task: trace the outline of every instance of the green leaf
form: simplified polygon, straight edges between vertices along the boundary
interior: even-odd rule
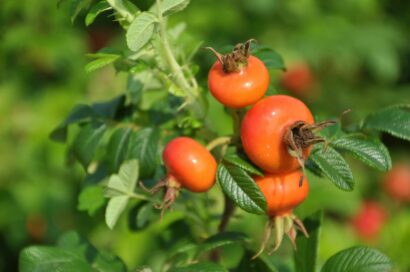
[[[19,257],[19,271],[24,272],[30,272],[34,271],[38,272],[59,271],[68,271],[89,272],[91,269],[90,265],[83,259],[74,252],[67,250],[57,248],[42,246],[32,246],[22,250]]]
[[[127,86],[127,92],[128,92],[131,99],[131,103],[136,104],[140,102],[142,98],[143,90],[143,84],[135,75],[131,75],[128,77]]]
[[[305,219],[303,223],[309,235],[309,239],[303,235],[303,233],[299,232],[296,239],[297,250],[295,251],[294,256],[296,271],[301,272],[316,272],[316,263],[318,254],[319,246],[320,230],[322,222],[324,212],[320,211]]]
[[[150,176],[154,173],[158,161],[157,157],[160,137],[160,133],[158,129],[154,128],[144,128],[131,136],[130,150],[129,154],[129,158],[134,158],[139,160],[141,173],[141,178],[146,178]]]
[[[74,141],[72,149],[75,157],[83,166],[86,170],[92,159],[100,141],[102,138],[106,130],[106,124],[99,124],[99,126],[95,126],[94,124],[88,124],[82,128],[76,137]]]
[[[117,271],[120,272],[126,271],[126,268],[123,262],[119,258],[114,255],[104,252],[100,252],[91,244],[84,238],[74,231],[70,231],[62,236],[58,241],[58,247],[75,253],[79,257],[86,261],[91,265],[90,270],[94,271],[105,272]]]
[[[323,144],[317,145],[310,156],[310,158],[318,167],[324,174],[327,177],[339,188],[346,191],[350,191],[354,189],[354,183],[352,174],[349,166],[341,155],[335,150],[328,145],[325,151],[323,148]]]
[[[117,222],[119,217],[124,211],[127,205],[129,198],[128,196],[124,195],[120,196],[116,196],[110,199],[107,206],[105,216],[105,221],[107,225],[110,229],[113,229]]]
[[[79,105],[74,106],[74,107],[70,112],[65,120],[56,128],[51,132],[50,137],[52,140],[61,142],[65,142],[67,139],[67,126],[71,124],[81,122],[87,120],[93,116],[93,112],[92,108],[88,105],[79,104]]]
[[[132,131],[131,128],[119,128],[112,134],[108,143],[106,155],[112,172],[117,172],[120,166],[127,156],[128,152],[129,142]]]
[[[109,180],[107,186],[107,192],[106,196],[110,197],[122,195],[131,195],[134,191],[137,181],[139,177],[139,164],[137,160],[131,160],[125,162],[122,164],[118,174],[112,175]]]
[[[91,72],[101,68],[107,65],[112,63],[121,57],[121,55],[115,54],[108,54],[108,53],[100,56],[96,59],[87,63],[86,67],[85,68],[86,72],[90,73]]]
[[[222,188],[226,195],[230,197],[236,204],[244,210],[251,213],[258,214],[264,214],[266,209],[266,201],[262,193],[259,189],[254,181],[242,168],[232,165],[219,164],[217,171],[217,179]]]
[[[396,105],[384,109],[377,112],[367,117],[364,121],[362,128],[366,130],[372,130],[381,131],[387,133],[391,135],[405,140],[410,141],[410,105]]]
[[[264,254],[260,255],[258,258],[254,259],[251,258],[255,255],[255,252],[249,251],[251,250],[246,250],[244,255],[236,270],[234,271],[238,271],[240,272],[244,271],[249,272],[279,272],[279,271],[272,263],[269,257],[268,257]]]
[[[160,6],[161,4],[161,10],[163,15],[166,16],[170,15],[177,12],[181,11],[187,7],[190,1],[188,0],[162,0]]]
[[[98,117],[106,119],[114,119],[117,115],[120,110],[125,106],[126,96],[124,95],[120,95],[108,101],[98,103],[94,103],[92,106],[94,112]]]
[[[257,168],[247,161],[246,161],[235,154],[228,154],[230,155],[226,155],[223,159],[227,162],[240,168],[251,174],[252,174],[259,176],[263,176],[263,173]]]
[[[70,12],[71,17],[71,21],[73,24],[75,20],[81,12],[89,7],[92,1],[90,0],[72,0],[71,3],[69,10]]]
[[[359,246],[357,247],[353,247],[339,252],[328,259],[321,270],[321,272],[382,272],[391,271],[393,265],[389,258],[377,250],[366,247]]]
[[[128,221],[130,229],[136,231],[142,230],[149,226],[152,222],[157,222],[159,218],[159,210],[154,208],[152,204],[152,203],[146,201],[142,201],[132,208],[129,214],[129,221]]]
[[[218,264],[210,262],[201,262],[182,267],[178,267],[168,270],[168,272],[226,272],[229,270],[227,270],[222,266]]]
[[[91,216],[100,208],[104,205],[105,201],[103,188],[100,186],[89,186],[84,189],[81,192],[78,199],[78,207],[77,205],[78,210],[82,211],[86,211]]]
[[[224,233],[219,233],[214,235],[210,237],[206,240],[198,247],[197,254],[200,254],[207,251],[224,246],[236,243],[240,243],[245,241],[246,237],[246,235],[242,233],[236,232],[222,232]]]
[[[100,1],[91,7],[90,11],[87,14],[85,18],[85,22],[86,26],[88,26],[92,24],[97,16],[102,13],[111,9],[112,9],[110,5],[105,1]]]
[[[381,171],[388,171],[392,166],[391,158],[390,157],[389,152],[382,142],[376,139],[371,139],[362,134],[355,134],[353,135],[348,135],[341,137],[337,139],[331,143],[336,149],[343,150],[350,152],[356,157],[368,165],[377,169]]]
[[[280,55],[275,51],[268,47],[264,47],[260,46],[262,47],[257,47],[251,54],[255,56],[262,60],[268,69],[278,69],[282,70],[286,69],[282,56]]]
[[[127,44],[130,50],[137,52],[138,51],[147,44],[152,37],[154,33],[155,27],[155,23],[157,22],[157,18],[152,14],[148,12],[142,12],[136,17],[129,27],[126,34],[126,38]]]

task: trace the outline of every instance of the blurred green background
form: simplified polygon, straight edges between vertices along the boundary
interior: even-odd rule
[[[122,29],[105,16],[100,16],[91,27],[85,28],[83,14],[72,24],[65,4],[58,9],[55,1],[37,0],[2,0],[0,4],[0,271],[16,271],[19,250],[30,244],[53,244],[60,235],[68,230],[76,229],[98,248],[111,250],[125,260],[129,269],[145,263],[155,265],[155,260],[161,259],[161,249],[170,234],[166,230],[167,225],[181,218],[181,214],[174,213],[161,223],[139,232],[133,232],[128,229],[125,216],[113,232],[104,225],[103,210],[92,217],[77,210],[77,199],[84,175],[78,164],[73,163],[64,146],[50,141],[47,135],[67,114],[75,103],[88,103],[109,99],[124,90],[125,78],[110,66],[87,75],[84,68],[88,60],[86,54],[108,45],[126,48]],[[204,45],[220,48],[254,38],[260,43],[272,47],[283,56],[289,68],[301,62],[309,69],[313,82],[305,93],[291,93],[304,100],[321,119],[339,115],[349,107],[352,111],[343,118],[347,124],[360,121],[366,114],[391,104],[410,103],[410,2],[395,0],[336,1],[280,0],[194,0],[187,9],[171,18],[171,25],[185,20],[191,39],[204,41]],[[410,206],[393,201],[384,191],[382,184],[384,175],[354,161],[352,165],[357,187],[353,193],[343,193],[327,181],[310,176],[311,192],[309,198],[298,210],[299,215],[306,216],[322,208],[326,211],[319,255],[321,263],[339,250],[358,244],[370,244],[390,256],[396,264],[396,271],[410,271]],[[350,222],[353,215],[359,211],[363,202],[370,199],[380,203],[387,214],[385,222],[375,238],[362,240],[354,231]],[[245,230],[250,236],[259,237],[264,225],[264,219],[239,212],[229,229]],[[406,163],[410,167],[410,144],[384,135],[383,140],[391,151],[393,164]],[[206,87],[206,74],[214,59],[209,53],[200,51],[196,57],[196,63],[200,66],[199,81]],[[279,84],[282,72],[272,73],[272,93],[290,93]],[[279,263],[288,263],[291,249],[290,244],[286,243],[275,257]],[[224,260],[228,265],[239,254],[235,248],[225,251]],[[211,115],[215,116],[221,112],[221,107],[211,99]],[[229,130],[222,117],[215,125],[219,130]],[[150,1],[134,1],[142,9],[149,7]]]

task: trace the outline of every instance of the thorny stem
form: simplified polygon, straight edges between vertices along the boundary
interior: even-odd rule
[[[185,76],[181,67],[177,61],[172,51],[167,37],[166,28],[165,22],[161,10],[161,0],[156,0],[157,12],[161,43],[163,47],[165,54],[166,60],[170,68],[175,79],[175,82],[178,87],[185,91],[191,104],[195,103],[198,97],[198,89],[194,87],[197,86],[196,81],[193,77],[190,78],[191,82],[195,80],[195,84],[190,85],[189,81],[185,77]]]
[[[206,149],[210,151],[217,147],[217,146],[222,145],[226,145],[230,143],[232,139],[231,137],[220,137],[216,138],[207,144]]]
[[[134,15],[127,11],[127,9],[123,6],[122,1],[111,0],[107,0],[108,4],[125,19],[128,23],[132,23],[135,17],[134,16]]]

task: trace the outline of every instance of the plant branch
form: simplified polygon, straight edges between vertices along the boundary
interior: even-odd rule
[[[220,137],[216,138],[210,142],[208,144],[206,147],[209,151],[213,150],[216,147],[220,145],[225,145],[230,143],[231,141],[231,137],[225,136],[227,137]]]
[[[176,85],[183,90],[187,95],[190,101],[190,103],[194,103],[198,95],[197,90],[192,87],[189,83],[185,76],[181,67],[177,61],[171,49],[167,36],[165,22],[161,9],[161,0],[156,0],[157,13],[159,26],[159,32],[161,43],[163,47],[165,54],[166,60],[170,68],[175,79]]]
[[[134,19],[135,18],[133,14],[128,11],[126,7],[122,4],[122,1],[112,0],[106,0],[109,5],[119,14],[129,23],[132,23]]]

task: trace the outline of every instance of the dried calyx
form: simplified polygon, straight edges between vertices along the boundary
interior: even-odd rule
[[[296,236],[298,230],[302,232],[306,237],[309,237],[308,233],[301,220],[292,213],[290,212],[289,214],[274,216],[270,217],[266,225],[261,246],[259,250],[251,259],[255,259],[267,248],[272,236],[274,237],[274,241],[269,250],[267,255],[270,255],[279,248],[282,242],[284,234],[286,234],[290,240],[295,250],[296,250]]]
[[[326,139],[315,134],[328,126],[336,124],[336,121],[332,120],[328,120],[320,123],[314,124],[308,124],[302,121],[298,121],[293,124],[286,129],[284,136],[284,141],[287,146],[289,154],[297,159],[304,172],[304,167],[305,159],[303,155],[303,150],[309,147],[314,144],[322,142],[326,143]]]
[[[170,209],[172,205],[175,201],[178,196],[181,186],[179,182],[171,175],[167,175],[167,177],[163,180],[159,181],[155,186],[149,189],[145,187],[143,183],[141,181],[140,184],[141,188],[147,192],[152,194],[156,194],[157,192],[161,190],[165,190],[162,202],[163,203],[154,205],[154,207],[161,210],[161,220],[166,210]]]
[[[250,55],[250,47],[251,43],[256,41],[254,39],[250,39],[244,43],[240,43],[235,46],[231,53],[224,55],[221,54],[211,47],[204,48],[213,52],[218,60],[222,65],[223,69],[225,73],[233,72],[237,72],[248,65],[248,58]]]

